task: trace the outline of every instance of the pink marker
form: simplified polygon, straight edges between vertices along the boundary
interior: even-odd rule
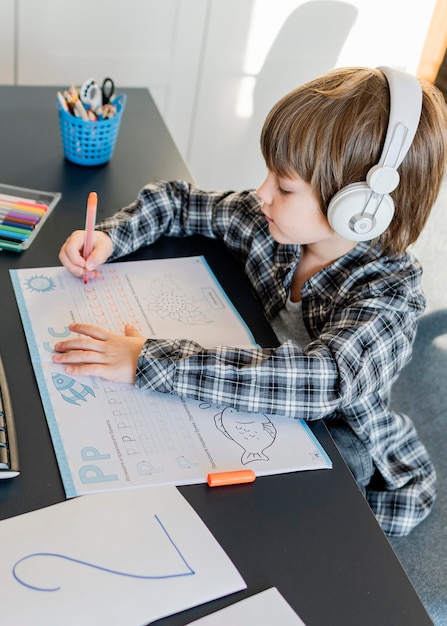
[[[92,249],[92,241],[96,218],[97,202],[97,196],[96,192],[90,192],[88,198],[86,215],[85,236],[83,251],[84,260],[87,260],[91,253]],[[84,286],[88,281],[88,270],[84,269],[83,278]]]

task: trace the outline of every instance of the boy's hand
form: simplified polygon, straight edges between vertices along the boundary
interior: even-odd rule
[[[85,236],[85,231],[81,230],[77,230],[70,235],[62,246],[59,255],[59,259],[64,266],[72,273],[77,276],[82,277],[85,268],[89,271],[89,278],[97,277],[99,273],[95,268],[107,261],[113,250],[112,242],[109,236],[104,232],[95,230],[93,233],[92,246],[92,251],[88,259],[84,259],[83,255],[83,251]]]
[[[138,358],[145,341],[144,337],[130,324],[125,325],[125,335],[119,335],[89,324],[71,323],[68,328],[74,333],[78,333],[82,336],[58,342],[54,345],[57,353],[53,355],[53,362],[66,365],[65,372],[72,375],[93,376],[98,376],[115,382],[134,383]]]

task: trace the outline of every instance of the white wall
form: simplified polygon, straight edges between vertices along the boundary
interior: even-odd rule
[[[186,158],[199,184],[208,188],[233,188],[256,187],[261,181],[265,170],[258,146],[259,135],[266,113],[280,97],[296,86],[333,68],[348,65],[390,65],[415,73],[417,68],[434,6],[435,0],[413,3],[402,0],[353,0],[346,2],[331,0],[313,0],[306,2],[295,0],[255,0],[251,2],[236,0],[213,0],[208,3],[209,11],[206,46],[201,68],[193,135],[187,149]]]
[[[153,95],[179,148],[199,185],[207,189],[256,187],[266,172],[258,148],[260,130],[267,112],[280,97],[297,85],[335,67],[346,65],[393,65],[415,74],[436,0],[413,2],[406,0],[307,0],[93,0],[0,0],[0,82],[10,84],[79,85],[92,75],[98,80],[111,75],[119,86],[147,86]]]
[[[14,84],[15,42],[15,8],[16,0],[0,0],[0,83],[5,84]]]

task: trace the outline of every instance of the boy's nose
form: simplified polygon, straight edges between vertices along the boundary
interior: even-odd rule
[[[271,203],[272,195],[271,190],[271,186],[269,183],[269,176],[267,176],[267,177],[264,181],[258,188],[256,192],[258,196],[264,203],[269,204]]]

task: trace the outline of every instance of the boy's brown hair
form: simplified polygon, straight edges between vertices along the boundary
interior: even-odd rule
[[[261,149],[268,169],[280,176],[292,178],[298,175],[312,186],[325,216],[331,198],[342,188],[352,183],[365,181],[368,170],[379,161],[387,129],[389,113],[389,93],[388,82],[380,70],[365,68],[341,68],[300,86],[281,99],[268,114],[261,135]],[[425,224],[438,194],[443,179],[447,155],[447,106],[443,95],[434,85],[422,80],[423,100],[420,122],[413,142],[399,169],[400,183],[391,194],[395,204],[395,212],[390,227],[379,237],[383,247],[388,253],[401,253],[417,239]]]

